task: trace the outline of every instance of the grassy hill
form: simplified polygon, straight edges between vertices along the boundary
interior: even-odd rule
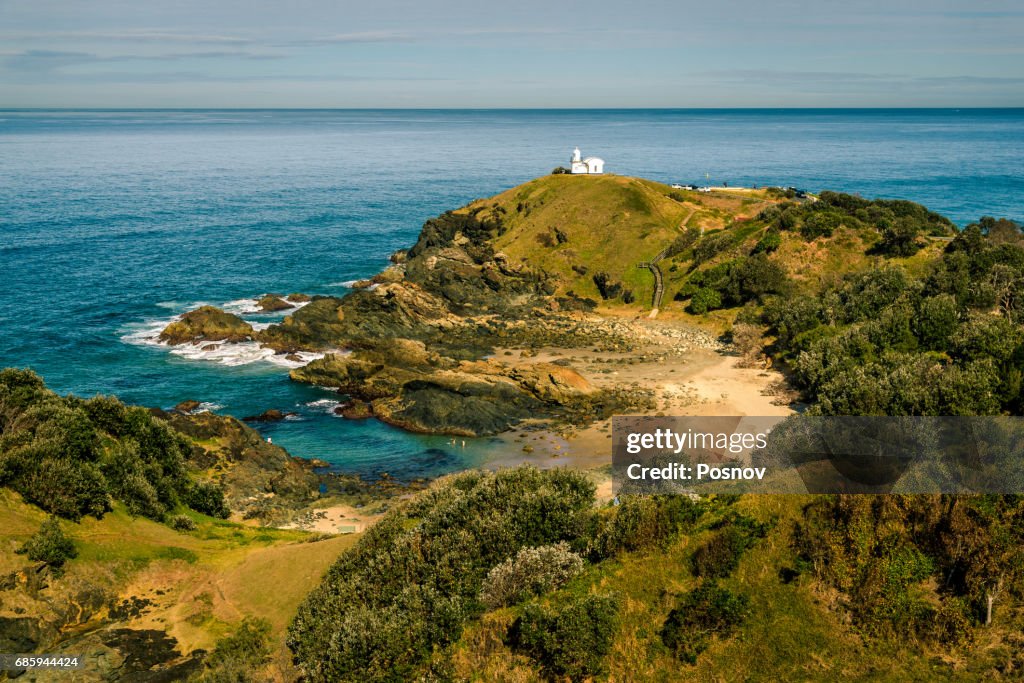
[[[649,271],[635,267],[638,263],[651,260],[691,226],[707,231],[725,228],[757,214],[776,200],[769,199],[766,192],[706,193],[673,189],[666,185],[645,179],[611,175],[593,176],[551,175],[533,180],[490,198],[472,203],[460,211],[500,217],[504,232],[493,240],[493,246],[513,261],[544,270],[560,279],[560,293],[573,292],[580,296],[602,300],[593,278],[596,273],[604,272],[633,292],[638,307],[649,306],[653,290],[653,279]],[[573,266],[585,269],[585,273],[573,270]]]
[[[637,266],[664,254],[659,266],[666,281],[662,308],[672,316],[687,317],[688,283],[695,281],[694,274],[760,253],[784,274],[790,293],[815,291],[846,274],[876,267],[884,261],[898,264],[916,276],[945,248],[953,224],[913,203],[897,201],[870,201],[835,193],[797,198],[781,189],[718,189],[708,192],[681,190],[645,179],[611,175],[593,176],[551,175],[534,180],[487,199],[478,200],[455,212],[498,226],[488,243],[512,262],[553,276],[557,295],[572,294],[597,301],[604,312],[646,311],[651,308],[655,282],[651,271]],[[912,249],[885,249],[889,233],[905,226]],[[595,276],[602,275],[613,291],[601,291]],[[770,232],[776,241],[769,249],[758,246]],[[718,314],[711,321],[732,319]]]
[[[77,555],[59,573],[39,573],[14,551],[37,531],[47,515],[9,490],[0,489],[0,578],[7,577],[13,585],[0,593],[0,638],[12,638],[24,628],[26,633],[46,636],[51,648],[88,655],[87,680],[98,679],[124,659],[130,663],[122,673],[132,673],[133,656],[140,676],[186,664],[192,652],[214,650],[221,639],[234,633],[245,618],[265,620],[271,625],[265,674],[292,678],[294,674],[284,642],[284,629],[306,594],[316,586],[332,561],[355,542],[356,536],[339,536],[321,539],[307,532],[253,527],[189,512],[197,528],[184,532],[129,513],[120,502],[101,519],[86,517],[77,523],[63,522],[61,526],[77,547]],[[177,650],[176,656],[169,651],[149,662],[126,641],[113,639],[123,633],[166,634],[168,646]]]

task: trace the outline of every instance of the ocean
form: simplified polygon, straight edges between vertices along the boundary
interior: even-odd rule
[[[277,318],[250,312],[254,297],[266,292],[342,295],[350,282],[381,270],[393,250],[411,245],[425,219],[566,165],[573,147],[605,159],[608,172],[682,183],[792,186],[813,191],[825,189],[920,202],[963,226],[985,214],[1024,222],[1024,110],[599,110],[489,111],[254,110],[88,111],[0,110],[0,366],[32,367],[55,391],[80,395],[115,394],[130,403],[167,408],[191,398],[239,418],[273,408],[298,414],[258,428],[295,455],[325,459],[340,471],[405,478],[435,475],[483,463],[503,447],[488,438],[453,444],[448,438],[411,435],[372,421],[351,422],[332,415],[337,395],[288,381],[287,368],[243,347],[211,360],[182,355],[153,342],[153,335],[174,316],[205,302],[225,307],[263,325]]]

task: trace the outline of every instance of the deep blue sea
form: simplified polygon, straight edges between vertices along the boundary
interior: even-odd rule
[[[330,415],[332,393],[288,382],[287,371],[249,348],[211,361],[189,358],[152,343],[151,333],[174,316],[202,302],[225,305],[257,323],[275,319],[246,312],[251,298],[266,292],[346,293],[345,283],[378,272],[392,250],[412,244],[426,218],[533,178],[567,162],[574,146],[606,160],[606,171],[666,181],[798,186],[918,201],[964,225],[986,214],[1024,221],[1024,110],[340,111],[0,111],[0,366],[31,367],[59,392],[116,394],[127,402],[167,408],[184,399],[198,399],[229,415],[244,416],[272,408],[299,412],[298,418],[259,428],[296,455],[326,459],[341,470],[406,477],[437,474],[482,462],[497,448],[486,439],[453,448],[447,439],[409,435],[371,421],[351,422]]]

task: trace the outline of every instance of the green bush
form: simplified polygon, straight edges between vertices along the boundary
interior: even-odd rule
[[[774,228],[768,230],[755,246],[752,252],[753,254],[764,253],[772,253],[780,247],[782,242],[780,232]]]
[[[184,459],[192,447],[188,439],[143,408],[125,406],[114,398],[100,397],[84,400],[72,396],[61,397],[46,389],[41,380],[30,371],[0,370],[0,485],[6,485],[46,511],[75,521],[86,515],[100,517],[111,508],[112,499],[123,501],[131,513],[161,521],[168,510],[179,504],[191,486]],[[221,514],[225,509],[207,506]]]
[[[51,516],[43,522],[39,530],[16,551],[20,554],[26,554],[30,560],[43,562],[55,568],[60,568],[69,560],[77,557],[77,551],[72,540],[65,535],[56,517]]]
[[[10,484],[13,489],[22,495],[24,499],[55,515],[76,521],[88,514],[99,518],[112,508],[106,481],[96,466],[91,463],[82,463],[54,457],[46,454],[24,469]],[[35,450],[30,447],[24,450],[18,455],[30,458]]]
[[[681,531],[690,527],[702,515],[702,507],[685,496],[667,495],[648,496],[638,495],[625,495],[620,497],[620,503],[600,518],[593,545],[595,559],[611,557],[621,552],[629,552],[652,548],[662,548]]]
[[[679,598],[675,607],[669,614],[661,630],[662,642],[681,660],[694,665],[698,655],[708,648],[713,638],[728,638],[743,622],[748,612],[748,601],[745,596],[734,593],[711,582],[706,582],[687,594]]]
[[[712,578],[722,578],[728,576],[738,565],[743,553],[749,546],[750,538],[739,529],[733,526],[727,526],[716,533],[696,550],[692,556],[691,561],[692,568],[695,575]]]
[[[230,515],[230,510],[227,506],[222,488],[212,482],[194,482],[187,490],[185,494],[185,501],[188,506],[197,511],[213,517],[226,518]]]
[[[604,661],[611,648],[618,624],[618,604],[610,595],[587,595],[557,609],[546,608],[534,603],[526,606],[522,614],[513,624],[509,633],[509,642],[513,649],[528,655],[540,664],[544,672],[552,678],[566,677],[573,681],[582,681],[605,672]]]
[[[874,252],[882,254],[900,257],[907,257],[911,256],[921,249],[924,243],[919,240],[922,228],[910,218],[898,218],[882,230],[882,240],[876,245]]]
[[[196,530],[197,526],[194,520],[186,515],[179,515],[172,515],[168,520],[168,524],[172,529],[183,532]]]
[[[707,261],[719,254],[724,252],[736,244],[736,236],[730,231],[721,231],[723,232],[711,233],[706,235],[697,242],[693,250],[693,259],[694,265],[698,265]]]
[[[270,642],[271,624],[264,619],[246,617],[234,633],[218,640],[213,651],[205,659],[204,668],[196,678],[199,683],[246,683],[263,679],[255,674],[270,660]]]
[[[800,229],[800,233],[806,240],[810,241],[820,237],[830,237],[833,233],[842,224],[842,219],[841,215],[831,212],[815,212],[805,219]]]
[[[594,486],[585,475],[570,471],[522,467],[494,472],[470,471],[447,478],[383,518],[331,567],[320,586],[305,599],[288,630],[288,643],[305,677],[311,681],[385,681],[414,679],[425,671],[434,653],[443,649],[459,637],[465,621],[482,612],[481,589],[490,570],[526,548],[560,543],[583,544],[591,525]]]
[[[684,252],[695,244],[700,237],[700,229],[695,227],[689,227],[674,239],[666,252],[666,257],[671,258]]]
[[[694,293],[687,308],[688,311],[694,314],[701,315],[706,313],[711,310],[721,308],[722,304],[721,296],[718,291],[703,286]]]

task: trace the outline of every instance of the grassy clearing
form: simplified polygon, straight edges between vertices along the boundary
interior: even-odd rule
[[[61,522],[80,552],[77,558],[67,563],[65,575],[53,581],[44,594],[47,602],[31,601],[22,596],[8,605],[0,605],[0,614],[17,607],[29,614],[46,615],[50,605],[74,604],[81,589],[102,590],[112,604],[134,596],[151,602],[144,612],[121,623],[126,627],[163,629],[178,640],[183,652],[212,647],[220,637],[233,632],[246,616],[265,618],[272,626],[273,662],[270,671],[289,679],[290,657],[284,646],[284,631],[304,596],[321,581],[322,575],[341,552],[355,543],[357,535],[330,537],[320,540],[309,532],[252,527],[188,512],[197,525],[196,531],[179,532],[150,520],[129,515],[121,505],[100,519],[84,518],[81,523]],[[29,563],[13,551],[38,528],[47,515],[4,488],[0,492],[0,574],[16,571]],[[98,626],[106,615],[104,610],[92,621]]]

